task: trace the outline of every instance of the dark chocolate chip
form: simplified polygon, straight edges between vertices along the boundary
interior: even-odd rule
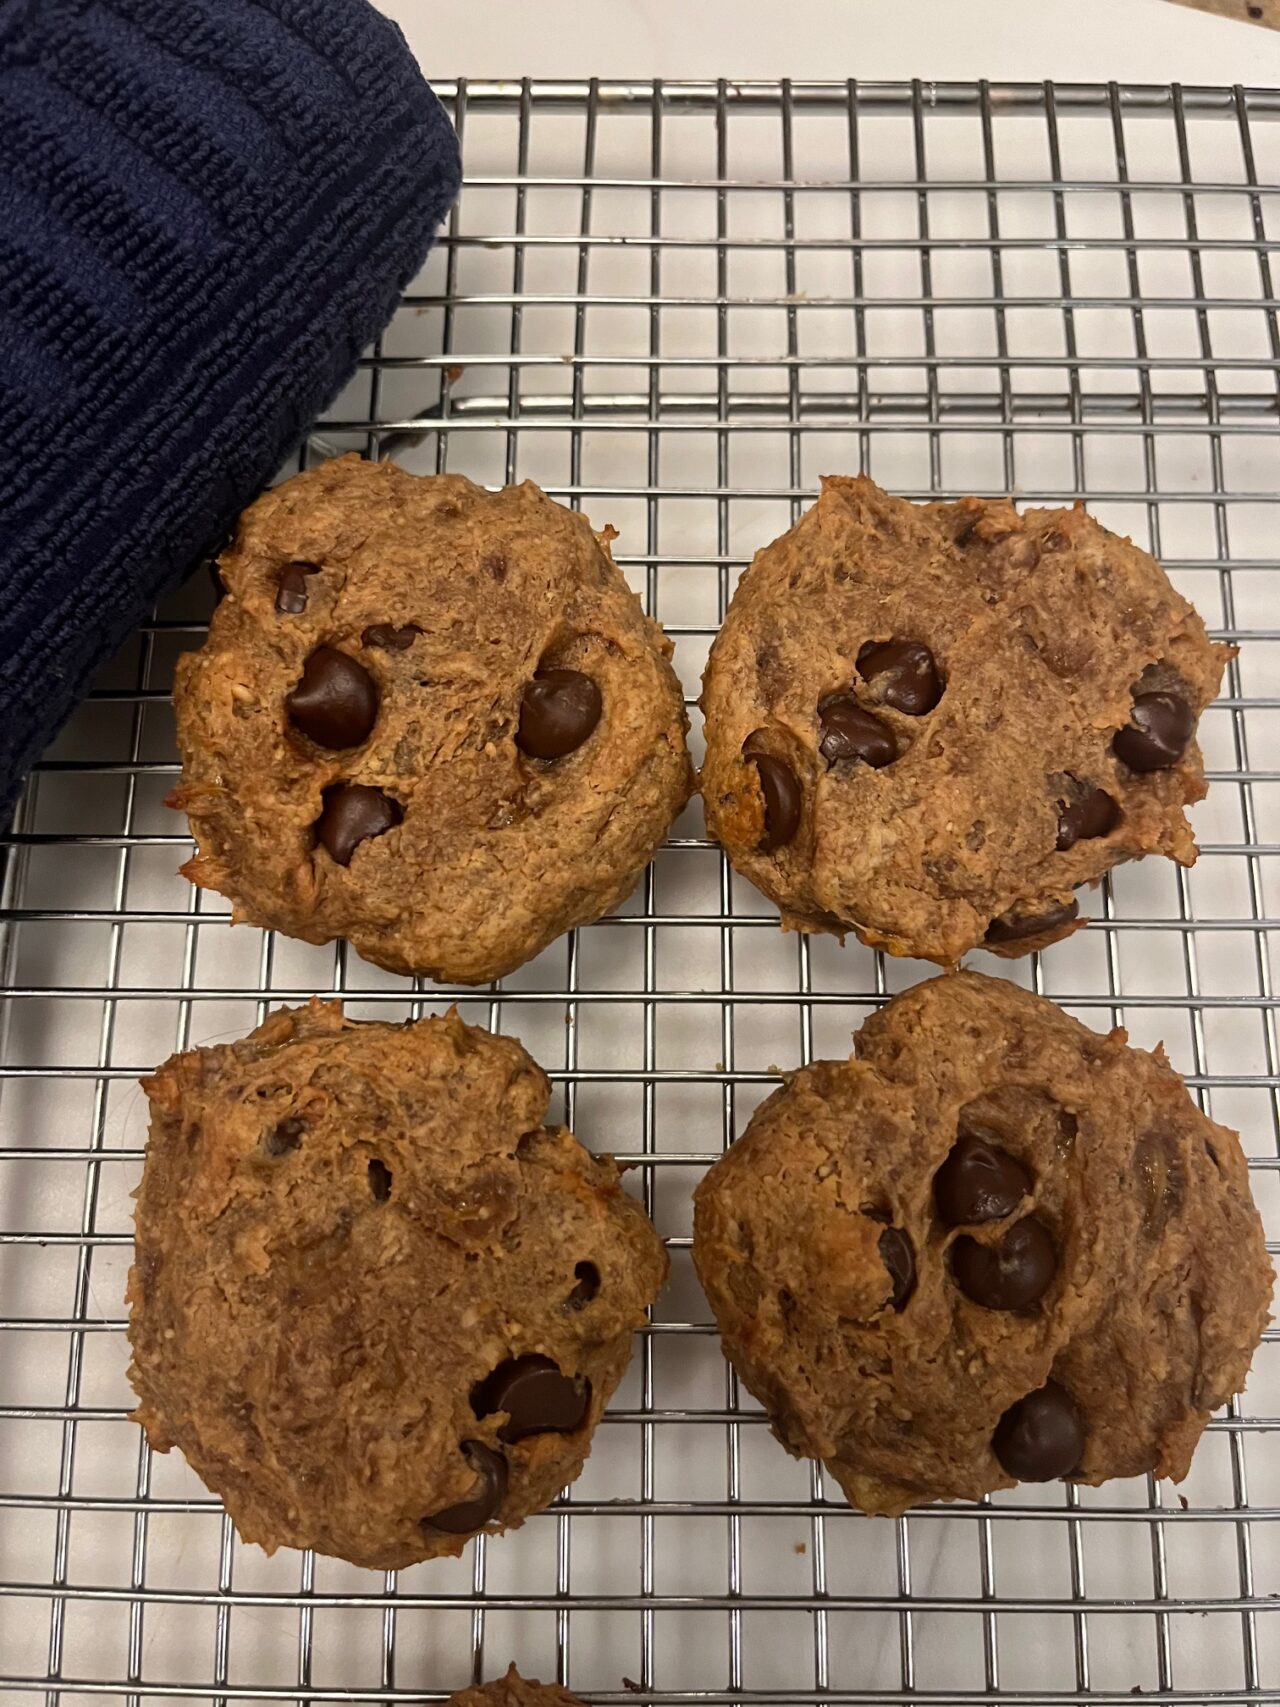
[[[323,811],[315,826],[317,840],[335,862],[344,867],[349,864],[355,850],[365,840],[381,834],[403,821],[403,810],[397,802],[378,788],[354,783],[338,783],[323,792]]]
[[[373,1199],[378,1202],[386,1202],[391,1195],[392,1177],[390,1169],[379,1158],[374,1158],[369,1161],[367,1171],[369,1187]]]
[[[1079,912],[1079,904],[1075,899],[1037,914],[1006,915],[991,921],[985,934],[984,941],[989,944],[1001,944],[1031,939],[1076,919]]]
[[[895,1311],[901,1311],[914,1291],[916,1283],[916,1266],[910,1238],[900,1229],[891,1226],[884,1229],[878,1241],[878,1250],[893,1283],[891,1302]]]
[[[893,639],[885,642],[869,642],[858,651],[857,666],[862,678],[874,686],[878,698],[892,708],[911,716],[924,715],[935,707],[942,695],[942,685],[932,653],[923,642]]]
[[[482,1528],[495,1517],[505,1498],[508,1485],[508,1465],[505,1457],[482,1442],[470,1440],[462,1442],[461,1449],[477,1478],[475,1490],[467,1499],[420,1521],[424,1526],[450,1534],[469,1534]]]
[[[309,561],[296,560],[282,566],[277,574],[277,590],[275,607],[278,612],[286,614],[300,614],[306,610],[308,601],[307,577],[319,572],[320,565]]]
[[[1021,1162],[1008,1152],[975,1135],[961,1134],[934,1178],[934,1200],[940,1219],[949,1227],[972,1225],[1001,1219],[1013,1212],[1032,1187],[1031,1176]]]
[[[764,799],[764,832],[757,846],[759,852],[772,852],[792,841],[799,826],[801,814],[801,793],[799,781],[791,767],[783,760],[768,754],[756,754],[750,756],[757,769],[761,791]]]
[[[572,1433],[582,1426],[590,1410],[591,1384],[585,1377],[571,1378],[563,1375],[554,1360],[538,1354],[528,1354],[506,1360],[472,1390],[471,1406],[478,1418],[505,1411],[509,1418],[499,1431],[499,1438],[509,1445],[542,1432]]]
[[[1120,809],[1113,797],[1102,788],[1095,788],[1080,799],[1063,807],[1058,823],[1056,846],[1057,851],[1066,851],[1078,841],[1105,837],[1115,828],[1120,818]]]
[[[301,679],[284,701],[291,721],[299,731],[320,746],[335,750],[353,747],[363,742],[372,730],[378,713],[378,693],[373,678],[357,660],[326,644],[315,649],[307,659]]]
[[[599,1271],[595,1264],[588,1261],[581,1261],[575,1265],[574,1271],[576,1283],[565,1301],[565,1308],[574,1311],[580,1311],[598,1295],[601,1282]]]
[[[881,720],[863,709],[850,694],[833,694],[820,701],[818,711],[821,733],[819,744],[820,753],[830,766],[843,761],[861,760],[876,770],[889,765],[897,756],[896,744],[892,733]]]
[[[1192,708],[1183,700],[1164,691],[1135,695],[1128,725],[1114,736],[1112,744],[1116,756],[1133,771],[1144,774],[1171,767],[1183,756],[1195,728],[1196,718]]]
[[[539,670],[525,687],[522,697],[516,744],[527,756],[546,761],[557,760],[578,749],[594,731],[602,713],[602,700],[599,686],[588,676],[572,669]]]
[[[1085,1444],[1084,1427],[1074,1398],[1052,1378],[1045,1385],[1014,1404],[1002,1416],[991,1441],[996,1458],[1007,1473],[1021,1481],[1045,1482],[1069,1475],[1079,1467]]]
[[[412,622],[398,627],[388,623],[379,623],[368,626],[361,633],[361,643],[366,647],[397,651],[407,650],[422,631],[420,627]]]
[[[1057,1270],[1056,1246],[1048,1229],[1037,1217],[1029,1215],[1014,1223],[995,1244],[984,1244],[966,1234],[955,1241],[951,1251],[952,1273],[961,1291],[974,1303],[991,1310],[1024,1310],[1037,1303],[1047,1290]]]
[[[298,1148],[305,1128],[303,1121],[296,1117],[290,1117],[280,1122],[263,1137],[263,1147],[267,1154],[273,1157],[278,1157]]]

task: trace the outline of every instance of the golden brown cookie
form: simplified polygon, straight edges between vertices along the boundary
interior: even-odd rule
[[[546,498],[531,482],[492,493],[455,474],[424,478],[347,455],[291,480],[251,505],[218,565],[226,590],[203,648],[178,660],[174,700],[184,773],[170,803],[187,810],[200,852],[184,869],[192,881],[230,897],[235,917],[319,944],[341,937],[382,967],[452,982],[483,983],[515,968],[564,931],[601,915],[628,894],[691,790],[682,693],[669,661],[671,648],[611,561],[606,533]]]
[[[559,1686],[522,1678],[513,1663],[503,1678],[458,1692],[451,1697],[444,1707],[588,1707],[578,1697]]]
[[[891,1514],[932,1499],[976,1498],[1020,1480],[1074,1479],[1091,1484],[1148,1471],[1181,1480],[1210,1413],[1241,1387],[1268,1315],[1273,1278],[1238,1136],[1203,1116],[1164,1057],[1127,1047],[1123,1031],[1097,1035],[1042,998],[1002,981],[964,972],[914,986],[864,1023],[849,1062],[819,1061],[795,1074],[758,1109],[744,1134],[697,1189],[693,1255],[730,1359],[792,1454],[820,1458],[854,1506]]]
[[[950,966],[977,945],[1007,957],[1045,946],[1079,926],[1075,890],[1123,861],[1157,851],[1189,865],[1197,852],[1183,808],[1206,792],[1195,723],[1218,689],[1229,648],[1209,642],[1200,619],[1149,555],[1104,529],[1082,510],[1016,512],[1009,503],[971,499],[918,506],[886,494],[865,477],[825,479],[818,502],[789,533],[759,552],[743,576],[708,661],[702,698],[708,747],[701,782],[708,825],[737,868],[779,905],[786,928],[856,934],[872,946]]]
[[[517,1042],[467,1026],[454,1014],[402,1026],[350,1023],[337,1003],[278,1011],[242,1042],[175,1055],[144,1082],[153,1117],[136,1212],[136,1252],[128,1289],[136,1414],[156,1451],[177,1446],[225,1504],[242,1537],[266,1548],[308,1547],[382,1570],[461,1551],[472,1534],[517,1527],[580,1473],[601,1415],[630,1358],[633,1334],[667,1274],[665,1249],[640,1207],[622,1191],[613,1161],[593,1158],[563,1127],[545,1127],[549,1082]]]

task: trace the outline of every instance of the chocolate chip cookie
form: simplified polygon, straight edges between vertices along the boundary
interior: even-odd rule
[[[444,1707],[588,1707],[580,1699],[559,1686],[521,1678],[513,1663],[502,1679],[464,1690],[450,1697]]]
[[[856,1507],[892,1514],[931,1499],[975,1498],[1017,1482],[1069,1478],[1091,1484],[1148,1472],[1181,1480],[1210,1413],[1241,1387],[1268,1315],[1273,1278],[1238,1136],[1203,1116],[1162,1054],[1128,1048],[1123,1030],[1099,1036],[1044,999],[1002,981],[964,972],[914,986],[864,1023],[849,1061],[818,1061],[794,1075],[759,1107],[744,1135],[706,1176],[695,1196],[694,1260],[721,1331],[725,1351],[791,1453],[820,1459]]]
[[[1075,890],[1123,861],[1157,851],[1190,865],[1197,851],[1183,807],[1206,793],[1196,720],[1217,692],[1229,648],[1210,642],[1199,617],[1148,554],[1104,529],[1081,509],[1017,513],[1008,502],[907,503],[860,477],[826,479],[817,503],[790,532],[758,553],[739,584],[703,677],[707,751],[701,782],[708,824],[737,868],[779,905],[785,928],[855,934],[872,946],[950,966],[979,944],[1004,957],[1043,947],[1080,926]]]
[[[425,479],[348,455],[294,478],[251,505],[217,567],[226,589],[203,648],[178,660],[174,699],[184,774],[170,801],[187,811],[200,852],[183,868],[192,881],[230,897],[234,916],[317,944],[344,937],[364,956],[387,969],[461,983],[487,982],[524,962],[562,932],[601,915],[629,892],[691,790],[682,692],[669,662],[671,647],[613,566],[604,534],[527,483],[491,493],[454,474]]]
[[[156,1451],[177,1446],[225,1504],[242,1537],[266,1548],[308,1547],[380,1570],[461,1551],[471,1535],[517,1527],[580,1473],[601,1415],[630,1358],[633,1333],[667,1273],[665,1249],[640,1207],[622,1191],[613,1161],[593,1158],[564,1127],[542,1125],[550,1094],[546,1078],[517,1042],[464,1025],[454,1013],[404,1026],[349,1023],[337,1003],[278,1011],[243,1041],[174,1056],[144,1082],[153,1118],[136,1213],[136,1252],[128,1289],[136,1414]]]

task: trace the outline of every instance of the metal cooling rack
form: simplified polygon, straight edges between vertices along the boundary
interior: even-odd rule
[[[928,969],[779,933],[763,899],[733,877],[691,808],[620,913],[563,940],[496,990],[462,995],[463,1014],[520,1035],[548,1069],[582,1138],[621,1153],[672,1248],[674,1272],[582,1479],[552,1512],[462,1558],[384,1577],[306,1555],[246,1549],[178,1455],[153,1459],[130,1422],[122,1299],[145,1118],[135,1078],[174,1048],[240,1034],[272,1005],[332,988],[361,1016],[404,1017],[448,1000],[335,952],[228,927],[222,903],[174,875],[190,843],[162,800],[176,770],[167,700],[173,656],[200,641],[210,596],[198,577],[146,623],[37,771],[6,844],[7,1029],[0,1088],[0,1683],[14,1700],[418,1701],[500,1672],[511,1659],[600,1703],[1276,1701],[1280,1684],[1280,1334],[1269,1331],[1246,1395],[1210,1425],[1188,1483],[1033,1488],[889,1522],[854,1515],[814,1468],[789,1461],[726,1371],[688,1260],[689,1194],[701,1170],[740,1129],[781,1068],[837,1052],[872,1006]],[[1277,508],[1280,492],[1280,330],[1272,265],[1280,216],[1280,92],[1235,89],[857,84],[465,84],[442,86],[464,139],[469,181],[445,237],[358,377],[305,446],[304,463],[349,447],[493,483],[526,477],[620,531],[618,560],[671,634],[690,697],[739,568],[811,500],[820,473],[860,468],[911,497],[979,492],[1055,504],[1083,496],[1102,521],[1157,551],[1218,634],[1243,646],[1202,732],[1214,786],[1197,819],[1203,858],[1189,874],[1159,862],[1123,869],[1091,902],[1095,926],[1027,965],[980,962],[1057,997],[1095,1027],[1123,1021],[1142,1045],[1161,1038],[1207,1108],[1242,1131],[1274,1251],[1280,1222],[1275,971],[1280,843]]]

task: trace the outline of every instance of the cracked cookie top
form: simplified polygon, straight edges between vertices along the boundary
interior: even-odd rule
[[[682,693],[669,661],[671,648],[612,562],[605,534],[528,483],[492,493],[457,475],[423,477],[347,455],[288,481],[251,505],[217,567],[226,590],[203,648],[178,660],[174,700],[184,774],[170,801],[188,813],[199,850],[186,875],[232,899],[235,916],[319,944],[340,936],[380,966],[450,982],[483,983],[523,963],[565,930],[599,916],[629,892],[691,790]]]
[[[1081,509],[1017,513],[1009,503],[973,499],[919,506],[888,495],[865,477],[825,479],[820,498],[789,533],[760,551],[743,575],[710,655],[703,690],[707,751],[701,782],[709,828],[742,872],[779,905],[788,927],[855,934],[874,946],[952,966],[974,946],[1013,956],[1056,940],[1079,925],[1075,890],[1123,861],[1157,851],[1189,865],[1196,851],[1184,808],[1206,792],[1195,724],[1218,687],[1230,649],[1209,640],[1201,620],[1150,555],[1104,529]]]
[[[663,1245],[609,1157],[596,1159],[562,1126],[544,1126],[550,1091],[545,1076],[516,1041],[462,1024],[455,1012],[405,1026],[351,1023],[335,1002],[276,1012],[244,1040],[174,1056],[144,1082],[153,1118],[136,1213],[136,1251],[128,1289],[136,1414],[156,1450],[177,1446],[226,1505],[242,1537],[266,1547],[308,1547],[382,1570],[461,1551],[471,1535],[516,1527],[580,1473],[601,1415],[631,1356],[632,1336],[667,1273]]]
[[[822,1459],[851,1502],[871,1512],[897,1512],[930,1499],[975,1498],[1015,1482],[1069,1478],[1091,1483],[1148,1472],[1181,1480],[1210,1414],[1242,1386],[1269,1311],[1273,1276],[1238,1137],[1198,1110],[1164,1056],[1129,1048],[1122,1030],[1099,1036],[1043,998],[998,979],[965,972],[924,982],[896,997],[862,1026],[849,1061],[814,1061],[767,1099],[695,1193],[694,1261],[719,1325],[725,1352],[792,1453]]]

